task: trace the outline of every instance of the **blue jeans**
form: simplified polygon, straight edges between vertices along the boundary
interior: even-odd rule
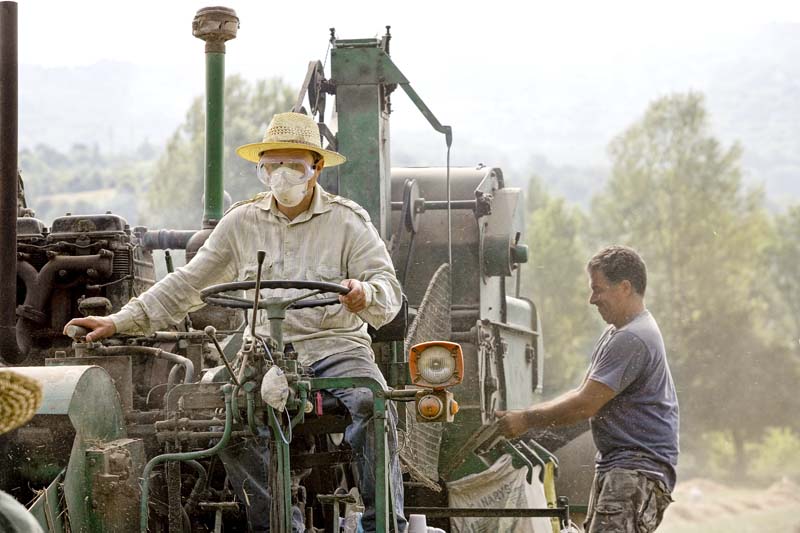
[[[246,508],[252,531],[257,532],[269,531],[269,508],[268,475],[269,465],[266,438],[249,439],[219,452],[233,489],[242,502],[249,502]],[[353,450],[359,475],[359,490],[365,505],[362,523],[365,532],[375,532],[375,490],[374,463],[375,441],[372,392],[364,388],[350,389],[336,389],[328,391],[341,401],[349,411],[352,421],[345,431],[345,440]],[[371,350],[365,347],[332,355],[312,365],[316,377],[367,377],[375,379],[385,387],[386,383],[373,359]],[[406,520],[403,513],[403,485],[397,449],[396,412],[393,404],[389,401],[387,411],[387,425],[389,468],[392,491],[392,500],[400,532],[405,532]],[[302,516],[298,509],[293,509],[293,531],[303,531]]]

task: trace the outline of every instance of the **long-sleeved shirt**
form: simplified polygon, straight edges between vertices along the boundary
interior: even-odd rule
[[[390,321],[398,313],[401,303],[401,289],[385,245],[365,210],[352,201],[326,192],[316,184],[311,206],[291,221],[279,211],[271,193],[261,193],[249,201],[236,205],[226,213],[197,254],[187,265],[166,276],[140,296],[132,299],[118,312],[110,316],[119,333],[149,333],[179,323],[188,313],[204,306],[199,291],[209,286],[225,282],[255,280],[257,269],[257,251],[264,250],[267,254],[262,269],[262,280],[308,280],[338,283],[345,279],[356,279],[363,282],[367,307],[356,315],[340,304],[310,309],[288,310],[283,324],[284,340],[293,344],[301,364],[309,365],[330,355],[360,346],[370,347],[371,341],[367,331],[367,323],[377,328]],[[294,289],[270,290],[262,289],[262,298],[269,296],[292,297],[308,291]],[[265,311],[260,311],[256,333],[269,335],[269,326]],[[333,294],[321,294],[310,298],[329,297]]]

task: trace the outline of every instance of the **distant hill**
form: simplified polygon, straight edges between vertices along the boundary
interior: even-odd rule
[[[646,53],[632,49],[630,56],[545,71],[534,68],[492,69],[490,64],[455,63],[443,74],[434,64],[414,65],[418,78],[411,81],[443,122],[454,126],[453,165],[502,165],[509,182],[524,187],[531,172],[540,174],[554,191],[584,205],[604,181],[609,163],[605,151],[608,141],[642,115],[649,102],[669,92],[696,90],[705,92],[714,134],[727,144],[739,139],[744,147],[745,178],[754,183],[764,183],[773,206],[780,206],[800,200],[800,24],[774,24],[748,34],[708,39],[688,49],[674,50],[666,42],[661,49]],[[193,97],[203,92],[202,74],[183,72],[182,68],[147,67],[107,62],[85,67],[48,69],[22,65],[20,75],[20,146],[45,143],[64,150],[75,143],[97,145],[104,154],[132,151],[145,140],[160,147],[181,121]],[[445,164],[444,142],[418,115],[399,90],[393,95],[392,152],[395,164]],[[433,82],[445,76],[449,83]]]
[[[48,68],[26,65],[20,65],[19,81],[20,149],[44,143],[63,152],[74,144],[97,145],[103,153],[131,151],[146,141],[161,146],[182,120],[192,98],[203,91],[203,81],[177,69],[161,67],[142,67],[131,64],[111,62],[102,62],[91,66],[68,68]]]

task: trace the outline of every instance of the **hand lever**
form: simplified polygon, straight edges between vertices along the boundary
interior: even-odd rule
[[[204,332],[212,341],[218,351],[220,356],[234,383],[237,387],[241,385],[240,384],[235,375],[231,366],[224,353],[222,348],[219,344],[215,336],[216,330],[213,326],[209,325],[204,329]]]
[[[79,326],[74,325],[70,325],[65,328],[66,335],[76,341],[80,338],[85,338],[90,331],[89,329]]]

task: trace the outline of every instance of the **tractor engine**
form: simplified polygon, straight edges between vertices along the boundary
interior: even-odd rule
[[[17,339],[20,360],[9,362],[40,365],[57,350],[68,350],[71,341],[62,334],[63,327],[72,317],[89,315],[102,316],[119,310],[130,298],[139,294],[153,284],[155,275],[152,254],[141,246],[139,236],[133,234],[124,218],[110,213],[95,215],[66,215],[55,219],[49,231],[40,220],[30,217],[17,218]]]

